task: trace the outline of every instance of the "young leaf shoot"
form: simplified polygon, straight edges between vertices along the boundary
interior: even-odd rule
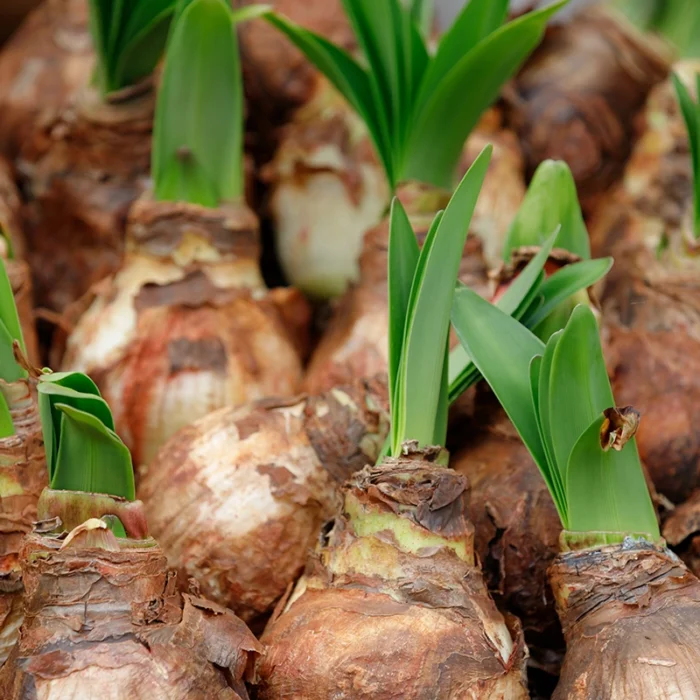
[[[63,373],[46,372],[40,376],[38,384],[39,408],[45,445],[50,489],[106,494],[134,501],[135,495],[133,470],[129,451],[115,432],[112,414],[93,381],[85,375],[77,372]]]
[[[420,3],[395,0],[343,0],[343,6],[353,29],[364,60],[363,65],[335,44],[276,13],[266,13],[266,19],[284,33],[328,79],[365,122],[393,191],[402,181],[415,180],[444,189],[452,189],[456,169],[465,140],[483,113],[497,97],[502,85],[513,75],[540,41],[548,19],[568,1],[562,0],[502,26],[507,10],[507,0],[471,0],[440,40],[434,54],[429,49],[428,40],[415,19],[421,14]]]
[[[16,363],[14,352],[14,341],[18,342],[21,350],[26,352],[22,331],[11,285],[4,260],[0,257],[0,380],[9,383],[25,378],[27,374],[25,370]]]
[[[628,535],[643,536],[656,541],[660,536],[654,509],[646,484],[633,437],[629,434],[617,442],[616,449],[609,449],[610,440],[600,443],[611,410],[615,406],[604,362],[596,319],[589,306],[580,305],[575,308],[564,329],[551,336],[546,345],[516,320],[468,289],[456,291],[452,319],[459,338],[500,401],[540,470],[559,514],[565,530],[575,533],[590,533],[589,544],[619,541]]]
[[[89,0],[90,29],[97,57],[96,80],[104,95],[133,86],[151,74],[159,61],[166,43],[170,23],[176,0]]]
[[[612,258],[590,260],[589,238],[580,207],[572,174],[564,162],[546,161],[537,168],[523,202],[510,227],[504,249],[504,260],[509,261],[514,251],[524,247],[539,248],[538,252],[507,286],[503,294],[496,297],[494,302],[501,310],[517,319],[544,341],[555,332],[564,327],[575,305],[588,300],[586,290],[602,278],[612,266]],[[450,353],[450,400],[454,401],[481,376],[462,345]],[[568,264],[549,274],[546,269],[549,256],[555,247],[581,257],[581,261]]]
[[[405,440],[417,440],[421,446],[444,445],[448,399],[447,384],[447,347],[450,325],[450,311],[461,258],[474,208],[486,174],[492,150],[490,146],[482,151],[458,186],[444,212],[436,217],[419,254],[405,213],[399,201],[395,199],[391,211],[389,249],[390,369],[389,381],[391,396],[392,433],[391,450],[394,456],[399,455]]]
[[[694,100],[678,75],[673,74],[672,78],[680,105],[682,115],[687,128],[692,167],[693,187],[692,186],[694,211],[693,222],[693,235],[696,240],[700,237],[700,99]],[[696,76],[696,95],[700,97],[700,72]]]
[[[226,0],[188,0],[179,5],[167,49],[161,87],[158,95],[154,125],[152,164],[155,198],[161,200],[187,202],[213,208],[225,202],[241,202],[244,195],[243,133],[244,99],[236,24],[266,12],[266,7],[251,7],[232,12]]]

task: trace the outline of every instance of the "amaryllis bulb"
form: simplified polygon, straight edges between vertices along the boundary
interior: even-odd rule
[[[387,266],[388,222],[387,218],[365,233],[360,258],[360,281],[341,297],[329,326],[312,356],[305,380],[305,388],[312,393],[324,391],[338,384],[348,383],[359,377],[370,377],[387,369],[388,343],[387,333],[388,317],[386,275]],[[510,132],[501,128],[499,113],[492,109],[484,116],[466,144],[462,166],[471,163],[487,143],[494,143],[493,157],[473,216],[460,270],[460,280],[484,295],[488,293],[487,269],[498,262],[504,236],[521,201],[525,190],[522,174],[522,162],[517,143]],[[436,213],[446,206],[450,193],[414,183],[406,183],[399,188],[398,195],[405,207],[417,236],[421,244]]]
[[[700,684],[700,582],[673,553],[664,548],[628,539],[624,544],[561,554],[549,569],[549,577],[567,642],[567,649],[559,683],[553,696],[554,700],[575,700],[627,698],[695,698]]]
[[[113,411],[117,430],[131,450],[136,464],[151,461],[160,446],[180,428],[222,406],[237,405],[270,395],[287,396],[297,391],[302,371],[300,353],[303,347],[309,310],[301,295],[292,289],[266,290],[258,265],[259,248],[256,217],[244,205],[209,209],[187,204],[159,203],[145,199],[137,202],[131,210],[126,256],[119,272],[96,288],[94,299],[68,339],[63,368],[84,371],[94,378]]]
[[[301,573],[309,550],[313,548],[323,524],[334,515],[338,505],[337,487],[357,470],[376,460],[389,430],[387,389],[384,378],[335,388],[325,394],[285,400],[267,400],[251,406],[219,409],[180,431],[165,444],[151,464],[142,470],[138,492],[148,511],[150,527],[183,581],[194,578],[205,596],[232,609],[248,622],[267,615]]]
[[[437,452],[391,460],[359,472],[346,486],[343,510],[323,546],[310,560],[305,574],[280,615],[269,624],[262,639],[266,649],[257,667],[258,697],[265,700],[287,696],[319,700],[333,696],[360,700],[401,697],[410,700],[426,698],[507,698],[514,700],[528,697],[524,675],[525,649],[518,627],[505,621],[488,594],[473,552],[473,527],[466,517],[467,479],[431,463]]]
[[[279,147],[272,163],[266,167],[265,176],[271,187],[270,205],[275,227],[277,253],[289,282],[311,296],[323,298],[339,296],[359,275],[358,261],[364,233],[379,222],[389,203],[389,187],[363,122],[324,78],[317,77],[312,98],[296,112],[291,122],[285,126]]]

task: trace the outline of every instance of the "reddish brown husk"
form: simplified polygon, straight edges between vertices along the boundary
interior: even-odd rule
[[[47,475],[42,434],[36,402],[28,381],[20,381],[9,385],[4,383],[2,390],[7,399],[15,429],[15,435],[0,439],[0,663],[4,662],[10,650],[16,641],[22,621],[22,585],[19,554],[23,539],[32,529],[32,524],[37,518],[37,502],[42,490],[47,485]]]
[[[632,147],[634,117],[642,107],[650,89],[668,74],[668,49],[651,36],[642,36],[628,23],[605,9],[593,7],[580,12],[571,21],[549,28],[542,43],[514,81],[513,90],[507,95],[509,122],[518,133],[530,176],[540,163],[548,158],[565,160],[572,169],[584,207],[589,210],[601,195],[621,174]]]
[[[34,315],[31,273],[29,266],[23,259],[26,247],[20,223],[20,210],[21,204],[18,191],[13,180],[11,167],[8,162],[0,157],[0,236],[9,240],[13,257],[8,259],[7,244],[0,239],[0,255],[4,261],[18,312],[28,357],[34,363],[39,364],[39,357]]]
[[[633,404],[643,416],[637,437],[640,454],[657,489],[675,503],[682,503],[700,482],[700,395],[700,264],[689,229],[692,205],[690,160],[686,129],[680,115],[673,86],[667,81],[653,90],[646,109],[646,129],[629,162],[622,185],[610,197],[592,224],[592,240],[597,253],[614,255],[616,263],[606,281],[602,302],[608,348],[608,363],[616,398],[620,405]],[[692,77],[692,66],[686,64],[675,67],[686,77]]]
[[[305,380],[305,388],[311,393],[319,393],[339,384],[348,383],[357,377],[369,377],[386,371],[388,347],[387,333],[388,321],[386,274],[387,265],[388,223],[386,219],[365,235],[360,262],[360,281],[339,300],[330,324],[311,359]],[[460,280],[483,295],[488,294],[487,264],[495,264],[506,232],[524,194],[520,156],[513,134],[501,129],[497,113],[492,111],[485,116],[478,130],[472,134],[465,150],[463,166],[469,165],[487,143],[494,144],[492,161],[473,216],[460,270]],[[400,188],[398,194],[405,206],[420,241],[425,237],[435,214],[447,204],[450,193],[423,187],[411,183]]]
[[[26,596],[26,614],[20,641],[0,675],[0,694],[8,700],[56,700],[69,697],[80,700],[98,697],[108,700],[247,699],[243,678],[261,648],[245,625],[229,611],[201,598],[177,593],[174,574],[168,571],[166,557],[153,540],[117,540],[109,531],[101,530],[106,548],[94,546],[96,531],[88,529],[93,520],[78,527],[65,539],[34,533],[25,540],[21,557]]]
[[[35,11],[0,59],[0,94],[6,95],[4,109],[6,113],[0,127],[8,140],[7,149],[15,158],[27,200],[25,219],[28,255],[34,274],[37,303],[62,312],[68,304],[81,296],[93,283],[116,269],[123,249],[124,227],[129,205],[146,188],[150,157],[151,130],[154,102],[153,92],[148,83],[105,101],[90,84],[94,61],[88,29],[87,3],[74,0],[50,0]]]
[[[292,109],[306,103],[313,92],[318,73],[304,57],[279,31],[264,20],[260,19],[242,24],[239,30],[245,89],[250,106],[250,116],[258,133],[285,122]],[[273,0],[268,3],[278,12],[306,28],[321,34],[331,41],[347,49],[354,48],[355,41],[340,0]],[[254,5],[254,0],[234,0],[234,6]],[[270,147],[263,142],[258,145],[265,150]]]
[[[163,447],[154,461],[140,473],[139,496],[147,507],[151,529],[183,580],[193,576],[205,596],[232,609],[245,620],[253,620],[270,612],[273,606],[303,570],[308,551],[313,547],[322,525],[337,511],[336,486],[370,461],[375,461],[388,431],[387,391],[383,379],[334,389],[326,395],[301,397],[283,402],[265,401],[251,407],[222,409],[183,429]]]
[[[243,205],[210,209],[184,203],[156,202],[144,197],[133,206],[129,221],[127,254],[118,274],[95,287],[93,300],[69,337],[63,367],[86,372],[94,378],[113,411],[118,430],[138,464],[150,461],[164,442],[180,428],[222,406],[237,405],[268,396],[288,396],[297,392],[302,374],[301,358],[305,349],[309,309],[304,299],[293,289],[266,290],[259,271],[258,219]]]
[[[453,428],[451,437],[458,446],[450,461],[450,466],[468,478],[471,488],[470,513],[475,529],[475,546],[481,562],[488,587],[498,604],[521,620],[530,653],[530,664],[555,674],[561,659],[563,640],[546,574],[548,568],[559,550],[560,520],[541,475],[510,421],[491,395],[478,390],[471,420],[461,419]]]
[[[558,555],[548,573],[567,641],[567,650],[554,700],[611,700],[619,698],[696,698],[700,682],[700,582],[674,554],[664,548],[628,539],[622,544]]]
[[[338,517],[325,545],[312,560],[283,612],[269,624],[262,639],[267,648],[257,667],[258,698],[302,697],[311,700],[333,697],[340,699],[516,698],[528,698],[524,680],[525,648],[518,627],[508,626],[488,595],[481,572],[474,562],[473,528],[466,515],[467,479],[431,463],[438,451],[412,455],[362,470],[346,486],[343,514]],[[384,526],[372,520],[385,517]]]
[[[696,576],[700,575],[700,490],[695,490],[686,502],[673,509],[664,520],[662,532],[664,538],[668,543],[681,557],[689,568]]]

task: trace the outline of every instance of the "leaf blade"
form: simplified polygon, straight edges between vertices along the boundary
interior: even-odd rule
[[[459,267],[472,215],[489,165],[492,149],[488,145],[477,158],[454,193],[438,225],[427,238],[420,255],[412,288],[402,353],[400,383],[401,387],[402,421],[396,432],[401,441],[413,438],[423,445],[429,444],[434,434],[436,417],[439,409],[441,394],[445,391],[442,385],[447,376],[444,366],[445,354],[442,338],[447,339],[450,325],[450,309],[458,275]]]

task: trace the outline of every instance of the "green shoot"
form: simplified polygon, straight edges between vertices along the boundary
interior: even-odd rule
[[[673,74],[672,78],[688,133],[689,145],[691,157],[693,180],[693,202],[694,206],[693,233],[695,239],[700,238],[700,101],[694,100],[678,75]],[[700,96],[700,74],[696,74],[696,95]]]
[[[110,409],[102,397],[93,381],[85,375],[77,372],[63,373],[46,372],[40,376],[38,384],[39,406],[45,445],[50,489],[106,494],[130,500],[135,498],[134,478],[130,453],[114,430],[114,423]]]
[[[679,55],[685,58],[695,58],[700,56],[700,8],[696,0],[615,0],[614,5],[621,11],[636,25],[644,31],[653,31],[659,34],[676,47]]]
[[[567,164],[562,161],[547,160],[540,164],[532,178],[525,197],[509,229],[503,251],[503,257],[505,261],[509,260],[514,250],[521,247],[542,245],[551,232],[560,226],[560,232],[553,247],[563,249],[584,259],[590,259],[591,254],[588,233],[583,217],[573,176]]]
[[[579,297],[606,274],[612,265],[612,258],[590,260],[589,238],[580,207],[572,174],[565,162],[545,161],[538,168],[531,182],[525,198],[510,227],[504,249],[504,257],[507,261],[516,249],[523,247],[540,247],[540,251],[517,276],[495,303],[501,310],[517,319],[544,341],[553,333],[564,327]],[[461,345],[450,353],[450,401],[455,401],[468,388],[480,379],[480,374]],[[582,261],[567,265],[547,276],[544,271],[550,251],[555,247],[578,255]]]
[[[96,80],[104,95],[133,86],[151,74],[159,61],[166,43],[169,27],[176,0],[89,0],[90,28],[97,58]]]
[[[444,212],[435,218],[422,249],[419,254],[405,211],[398,200],[394,200],[391,210],[389,248],[389,304],[390,386],[392,425],[391,455],[398,456],[405,440],[417,440],[421,446],[445,444],[448,399],[447,384],[447,352],[450,324],[450,311],[462,254],[475,205],[488,168],[492,150],[490,146],[482,151],[458,186]]]
[[[452,320],[461,341],[503,406],[538,466],[547,485],[566,531],[598,533],[617,534],[620,538],[633,533],[656,541],[660,536],[653,506],[646,484],[633,438],[636,422],[631,430],[628,423],[611,421],[611,416],[625,416],[629,409],[616,410],[602,352],[596,319],[590,308],[584,305],[576,307],[564,329],[554,334],[545,344],[517,321],[467,288],[455,293]]]
[[[15,435],[15,429],[9,407],[5,398],[4,394],[0,391],[0,439]]]
[[[157,101],[153,137],[152,172],[156,200],[182,201],[214,208],[225,202],[240,202],[244,195],[243,136],[244,102],[241,67],[235,24],[261,14],[267,8],[251,7],[233,13],[225,0],[187,0],[179,5],[167,49],[162,81]]]
[[[399,0],[343,0],[344,8],[355,33],[364,61],[364,65],[324,38],[271,11],[265,18],[286,35],[329,80],[365,122],[392,190],[404,181],[415,180],[445,189],[452,189],[457,164],[465,141],[483,113],[496,99],[502,86],[518,69],[540,41],[549,18],[568,1],[562,0],[502,26],[507,10],[507,0],[471,0],[441,39],[434,54],[430,52],[427,40],[416,21],[417,1],[403,5]]]
[[[0,380],[9,383],[25,378],[27,374],[25,370],[19,366],[15,360],[13,343],[17,340],[22,351],[26,352],[23,336],[14,297],[4,261],[0,257]]]

